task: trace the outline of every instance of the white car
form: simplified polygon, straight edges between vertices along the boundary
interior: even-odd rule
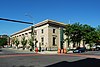
[[[100,49],[100,45],[95,45],[90,48],[94,51],[99,51]]]

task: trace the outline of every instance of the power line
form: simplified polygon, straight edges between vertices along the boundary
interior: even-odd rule
[[[15,22],[28,24],[32,24],[32,25],[34,24],[30,22],[26,22],[17,20],[8,19],[4,18],[0,18],[0,20],[8,21]]]

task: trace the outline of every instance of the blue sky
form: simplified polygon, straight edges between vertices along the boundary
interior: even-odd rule
[[[12,19],[25,21],[32,22],[34,21],[35,24],[46,19],[50,19],[55,20],[61,22],[65,22],[63,23],[68,24],[70,19],[70,22],[71,24],[76,22],[80,22],[82,24],[88,24],[94,27],[98,26],[99,24],[100,26],[100,0],[0,0],[0,17],[5,18],[7,18]],[[1,21],[0,19],[0,35],[4,34],[11,35],[13,33],[25,28],[29,26],[32,26],[30,25],[16,23],[13,23],[5,21]],[[28,16],[25,15],[30,15],[34,18],[31,18]]]

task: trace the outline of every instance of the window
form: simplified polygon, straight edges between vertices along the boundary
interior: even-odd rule
[[[53,33],[55,33],[55,29],[53,29]]]
[[[31,32],[28,33],[31,34]]]
[[[28,33],[23,34],[27,37],[28,37]]]
[[[20,34],[19,36],[21,36]]]
[[[53,37],[53,46],[56,46],[56,42],[55,44],[56,40],[56,37]]]
[[[41,33],[43,33],[43,29],[42,28]]]
[[[42,45],[44,45],[44,38],[42,36],[41,41]]]
[[[27,33],[24,34],[27,35]]]
[[[24,34],[21,35],[24,36]]]
[[[34,30],[34,35],[37,35],[37,30]]]

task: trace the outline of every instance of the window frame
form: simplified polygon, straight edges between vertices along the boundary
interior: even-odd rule
[[[51,38],[54,39],[52,41],[54,42],[52,42],[53,46],[56,46],[56,37]]]
[[[41,37],[41,44],[44,45],[44,37]]]
[[[55,33],[55,30],[57,29],[53,29],[53,33]]]
[[[43,28],[41,31],[42,35],[44,32]]]

